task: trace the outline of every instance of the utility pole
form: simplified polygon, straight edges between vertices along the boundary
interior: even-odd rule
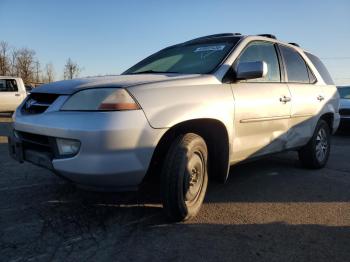
[[[35,78],[36,83],[39,83],[40,81],[39,77],[40,69],[40,65],[39,61],[37,61],[35,62],[35,66],[36,80]]]

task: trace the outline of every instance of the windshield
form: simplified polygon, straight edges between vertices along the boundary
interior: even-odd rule
[[[192,74],[206,74],[212,72],[222,61],[232,49],[237,42],[232,41],[228,42],[214,42],[190,44],[186,44],[178,45],[164,49],[143,60],[126,71],[122,74],[160,73],[169,73]]]
[[[338,90],[339,94],[342,99],[350,99],[350,86],[348,87],[344,87],[338,88]]]

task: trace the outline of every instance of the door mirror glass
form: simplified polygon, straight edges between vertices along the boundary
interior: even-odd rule
[[[236,79],[239,80],[244,80],[262,78],[266,76],[268,72],[268,68],[266,62],[262,61],[255,61],[253,62],[241,62],[237,65],[236,72]]]

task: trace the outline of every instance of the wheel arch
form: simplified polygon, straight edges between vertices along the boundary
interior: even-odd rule
[[[220,120],[208,118],[202,118],[200,119],[196,119],[188,120],[178,123],[167,130],[160,139],[154,151],[146,177],[154,177],[155,173],[159,176],[161,168],[167,152],[171,144],[178,135],[192,132],[202,136],[206,143],[208,148],[208,161],[209,177],[224,183],[227,178],[229,170],[230,147],[228,130],[224,124]]]
[[[327,112],[320,116],[320,119],[324,120],[328,125],[331,131],[331,133],[333,132],[334,114],[331,112]]]

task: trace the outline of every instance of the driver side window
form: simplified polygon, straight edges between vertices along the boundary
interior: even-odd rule
[[[12,79],[0,79],[0,92],[17,92],[18,90],[18,89],[17,85],[16,80]]]
[[[256,79],[246,80],[246,82],[280,82],[281,80],[280,68],[278,59],[275,47],[273,43],[265,42],[260,42],[251,42],[248,46],[242,53],[238,59],[237,64],[241,62],[248,62],[263,61],[267,63],[268,72],[266,76],[262,78]]]

